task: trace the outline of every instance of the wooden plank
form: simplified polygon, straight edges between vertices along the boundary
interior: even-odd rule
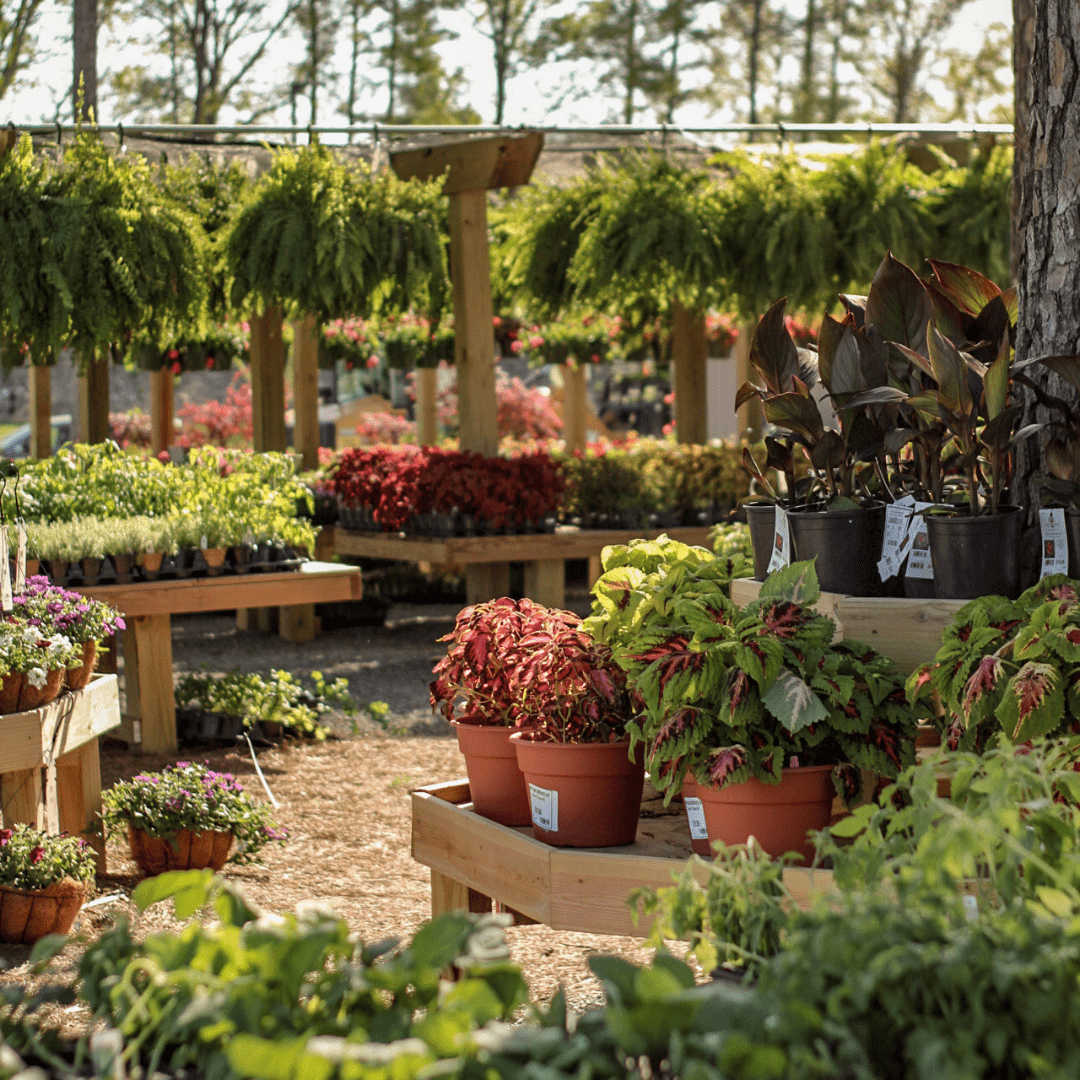
[[[430,873],[431,885],[431,914],[433,918],[448,912],[469,910],[469,896],[470,890],[464,885],[432,869]]]
[[[168,614],[138,615],[134,619],[138,658],[142,747],[147,753],[174,752],[178,749],[172,667],[172,647],[170,618]]]
[[[164,367],[150,373],[151,387],[152,452],[155,456],[168,449],[174,441],[174,377],[170,369]]]
[[[565,561],[561,559],[531,560],[525,563],[525,572],[524,595],[537,603],[548,607],[559,608],[565,607]]]
[[[100,872],[106,872],[104,837],[94,828],[102,807],[100,762],[98,744],[95,740],[56,760],[57,792],[60,831],[81,836],[94,848]]]
[[[294,427],[293,442],[294,450],[302,456],[304,470],[310,470],[318,468],[319,429],[318,410],[319,405],[318,366],[319,328],[313,315],[308,315],[302,321],[293,321],[293,383]]]
[[[466,591],[467,604],[475,604],[510,595],[510,569],[509,562],[473,562],[465,565]]]
[[[287,449],[284,414],[284,388],[285,350],[282,332],[282,315],[280,309],[270,306],[262,313],[251,316],[251,340],[250,347],[253,421],[253,444],[255,451],[274,451],[283,452]]]
[[[46,829],[46,812],[42,779],[42,770],[40,766],[30,769],[3,773],[0,777],[0,802],[5,828],[20,823],[30,825],[40,830]]]
[[[438,374],[435,368],[424,367],[415,369],[415,387],[416,397],[415,408],[417,443],[421,446],[435,446],[438,441]]]
[[[79,440],[86,443],[100,443],[110,439],[109,408],[109,358],[107,349],[102,348],[99,355],[90,355],[86,361],[84,371],[79,377],[79,415],[80,421]]]
[[[505,135],[462,138],[454,136],[448,141],[433,142],[424,146],[392,152],[390,158],[392,168],[401,180],[414,178],[426,180],[445,175],[443,193],[448,194],[518,186],[528,182],[543,145],[544,137],[539,131]]]
[[[215,578],[192,578],[77,588],[84,595],[109,602],[126,615],[174,614],[353,600],[363,597],[359,568],[345,565],[308,562],[291,572],[232,575]]]
[[[40,461],[52,455],[51,397],[51,366],[41,365],[28,368],[29,414],[31,429],[29,456]]]
[[[529,917],[547,923],[549,915],[550,847],[533,839],[527,830],[508,829],[473,813],[469,809],[456,806],[421,790],[412,794],[412,855],[418,861],[449,878],[494,899],[508,903]]]
[[[458,804],[471,802],[471,791],[467,780],[455,780],[436,784],[426,785],[414,790],[449,803]]]
[[[304,604],[281,607],[279,611],[279,635],[283,640],[295,643],[307,643],[315,640],[317,632],[315,605],[311,604]]]
[[[122,633],[122,646],[124,658],[124,670],[126,710],[122,717],[123,732],[120,736],[131,745],[140,744],[142,740],[141,709],[141,686],[138,651],[138,642],[133,621],[129,620],[125,629]]]
[[[895,598],[875,598],[841,597],[836,606],[838,617],[843,623],[845,636],[865,643],[894,660],[903,673],[908,674],[924,663],[932,662],[942,643],[942,632],[953,620],[954,615],[968,601]]]
[[[574,364],[568,363],[562,366],[561,371],[564,385],[563,400],[563,437],[567,451],[585,451],[587,444],[587,419],[588,413],[587,374],[584,362],[579,362]]]
[[[460,565],[483,562],[528,561],[539,559],[599,558],[605,546],[626,544],[637,538],[654,539],[662,535],[692,545],[708,547],[710,527],[702,526],[649,529],[580,529],[570,526],[558,528],[554,533],[544,533],[438,538],[413,536],[397,533],[354,532],[338,526],[335,531],[335,549],[338,555],[365,558],[395,559],[409,562],[454,563]]]
[[[588,559],[588,582],[590,589],[603,574],[603,565],[601,555],[590,555]]]
[[[674,366],[675,424],[677,441],[682,444],[696,444],[703,445],[708,443],[708,399],[706,377],[708,348],[707,343],[705,312],[688,309],[675,302],[671,308],[672,332],[672,354]]]

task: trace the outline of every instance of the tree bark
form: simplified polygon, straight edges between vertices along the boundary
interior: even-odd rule
[[[1016,348],[1017,361],[1045,354],[1080,354],[1080,96],[1076,93],[1080,75],[1080,9],[1074,0],[1020,0],[1017,6],[1030,12],[1030,22],[1018,23],[1024,41],[1018,39],[1016,57],[1019,64],[1030,54],[1030,65],[1017,73],[1017,158],[1024,163],[1016,175],[1014,232],[1019,306]],[[1029,520],[1041,502],[1042,493],[1038,482],[1045,436],[1023,442],[1017,455],[1012,488],[1015,496],[1030,506]],[[1036,364],[1027,373],[1051,392],[1072,401],[1072,391],[1063,381]],[[1024,423],[1046,420],[1046,413],[1028,398]]]
[[[1013,0],[1014,35],[1013,58],[1014,80],[1014,155],[1011,194],[1012,233],[1010,239],[1010,269],[1013,281],[1018,282],[1022,240],[1019,234],[1020,216],[1020,194],[1022,179],[1027,168],[1027,134],[1030,122],[1031,69],[1033,48],[1035,0]]]
[[[88,119],[91,113],[97,120],[97,61],[98,5],[97,0],[73,0],[73,84],[72,91],[73,113],[77,119]]]

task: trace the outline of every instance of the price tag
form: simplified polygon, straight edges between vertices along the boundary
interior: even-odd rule
[[[200,545],[200,549],[204,551],[208,549],[208,537],[204,534],[201,538]]]
[[[10,561],[6,527],[0,525],[0,608],[5,613],[13,611],[13,598]]]
[[[914,496],[908,496],[887,506],[881,557],[877,564],[881,580],[885,581],[897,574],[902,561],[901,550],[907,538],[909,522],[914,509]]]
[[[791,549],[788,516],[785,510],[778,504],[775,508],[775,523],[773,547],[770,561],[767,568],[767,574],[791,565]]]
[[[25,590],[27,551],[27,534],[24,522],[20,519],[17,523],[17,546],[15,592],[21,595]]]
[[[529,789],[532,819],[533,824],[544,830],[554,832],[558,832],[558,791],[545,789],[533,784],[529,784]]]
[[[933,504],[917,502],[905,543],[908,562],[904,577],[910,578],[933,579],[934,575],[926,524],[921,511]]]
[[[1041,568],[1040,579],[1054,574],[1064,574],[1068,572],[1068,545],[1065,524],[1064,509],[1039,509],[1039,521],[1042,541],[1041,548]]]
[[[707,840],[708,837],[702,800],[696,797],[684,797],[684,803],[686,810],[690,833],[693,840]]]

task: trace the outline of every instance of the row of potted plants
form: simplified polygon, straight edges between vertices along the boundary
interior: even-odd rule
[[[797,348],[784,325],[784,301],[780,301],[759,321],[750,357],[761,381],[740,387],[737,405],[759,398],[765,418],[774,427],[763,466],[748,451],[744,465],[770,499],[747,508],[762,559],[771,545],[777,504],[785,510],[794,557],[816,560],[823,589],[857,595],[881,595],[886,589],[879,572],[887,505],[905,500],[915,509],[912,528],[915,551],[929,553],[933,579],[904,574],[891,582],[908,595],[963,599],[992,593],[1016,597],[1021,587],[1019,547],[1024,493],[1010,487],[1014,450],[1024,440],[1048,429],[1052,437],[1044,454],[1046,496],[1073,504],[1080,489],[1071,478],[1080,441],[1075,406],[1038,388],[1023,371],[1030,363],[1041,362],[1075,386],[1080,384],[1080,358],[1057,356],[1016,362],[1013,351],[1018,297],[967,267],[929,259],[932,275],[926,281],[890,254],[884,258],[865,296],[840,296],[846,311],[842,319],[824,316],[816,352]],[[1020,387],[1028,388],[1054,416],[1049,424],[1025,423]],[[806,474],[795,473],[802,458]]]

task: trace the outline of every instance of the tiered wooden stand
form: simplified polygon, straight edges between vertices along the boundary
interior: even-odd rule
[[[100,870],[105,870],[104,847],[101,835],[91,832],[101,808],[101,787],[98,738],[121,724],[117,675],[94,675],[85,689],[62,694],[57,700],[40,709],[0,716],[0,800],[5,828],[21,822],[54,833],[64,832],[82,836],[96,848]]]
[[[438,538],[407,535],[403,533],[356,532],[336,526],[333,535],[333,550],[340,555],[421,563],[462,566],[481,564],[507,565],[512,561],[525,562],[525,595],[536,602],[551,607],[565,607],[565,560],[570,559],[588,559],[590,563],[590,583],[601,575],[600,557],[605,546],[628,543],[637,538],[654,539],[662,535],[693,545],[708,546],[709,526],[676,527],[639,530],[580,529],[570,526],[559,527],[552,533],[542,533]],[[504,595],[509,591],[509,580],[492,596],[468,595],[468,602],[474,603]]]
[[[124,669],[128,708],[119,736],[149,752],[176,751],[177,744],[172,663],[171,615],[264,607],[301,605],[361,599],[362,591],[360,572],[355,567],[310,561],[294,571],[211,578],[169,580],[147,583],[77,588],[84,595],[108,602],[122,612],[129,627],[123,632]]]

